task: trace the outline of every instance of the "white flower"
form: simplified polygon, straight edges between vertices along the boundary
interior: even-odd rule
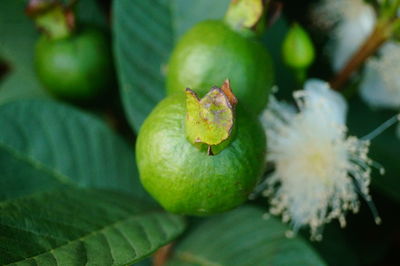
[[[357,51],[361,45],[373,30],[376,20],[376,15],[371,5],[367,4],[362,0],[323,0],[321,4],[314,9],[313,16],[316,24],[323,28],[334,27],[333,32],[333,37],[328,47],[332,51],[330,51],[333,67],[335,71],[339,71],[346,63],[349,60],[353,53]]]
[[[360,92],[363,99],[370,105],[374,107],[398,109],[400,108],[400,44],[392,42],[388,42],[381,48],[379,57],[374,57],[368,60],[366,66],[364,77],[360,86]]]
[[[295,232],[302,226],[310,225],[311,235],[314,239],[321,237],[320,232],[322,225],[333,219],[339,219],[341,226],[345,225],[345,212],[350,211],[357,212],[359,206],[358,193],[369,200],[370,168],[372,162],[367,155],[369,147],[369,141],[361,141],[355,137],[346,137],[345,119],[347,106],[341,95],[331,90],[325,82],[313,80],[306,83],[305,90],[293,93],[300,112],[296,112],[286,104],[276,101],[273,97],[268,108],[264,113],[262,117],[268,140],[267,160],[275,165],[274,173],[266,179],[267,187],[263,194],[270,197],[270,213],[276,215],[282,215],[282,219],[286,222],[290,221]]]

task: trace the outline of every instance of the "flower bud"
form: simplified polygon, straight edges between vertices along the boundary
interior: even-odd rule
[[[311,65],[314,60],[315,54],[314,47],[310,38],[306,31],[298,24],[294,24],[290,29],[287,34],[284,40],[282,48],[282,53],[284,61],[287,65],[295,69],[306,69]]]

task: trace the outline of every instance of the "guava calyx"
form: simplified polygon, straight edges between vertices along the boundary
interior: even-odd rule
[[[27,15],[31,17],[34,21],[37,27],[43,32],[51,39],[59,39],[67,37],[71,35],[75,28],[75,15],[73,11],[73,6],[76,1],[71,1],[67,4],[63,4],[60,0],[30,0],[27,6],[26,11]]]
[[[212,146],[219,145],[230,137],[234,126],[235,116],[235,108],[237,104],[237,99],[233,93],[230,86],[229,80],[226,80],[221,87],[213,87],[201,100],[194,91],[188,88],[186,90],[186,118],[185,123],[186,135],[189,141],[196,146],[199,144],[207,144],[207,155],[213,155]]]
[[[250,30],[255,31],[259,23],[262,19],[265,13],[266,7],[266,0],[232,0],[225,16],[224,21],[234,29],[239,31],[246,30]]]

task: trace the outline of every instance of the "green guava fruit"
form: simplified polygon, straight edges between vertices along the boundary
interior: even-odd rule
[[[247,113],[239,104],[237,107],[234,133],[231,137],[230,141],[217,155],[210,155],[189,142],[185,132],[186,107],[185,102],[185,96],[183,93],[169,96],[159,103],[145,121],[140,130],[136,146],[136,155],[141,181],[146,190],[168,211],[179,214],[203,216],[222,212],[233,208],[244,202],[252,191],[264,171],[266,143],[265,135],[259,121],[253,117],[252,113]]]
[[[55,96],[62,99],[74,101],[86,101],[97,97],[105,91],[112,81],[112,61],[109,47],[106,36],[102,31],[92,27],[86,27],[68,37],[60,39],[51,39],[46,35],[42,35],[39,39],[36,45],[35,56],[35,65],[38,77],[46,89]]]
[[[271,58],[263,45],[257,41],[254,37],[246,36],[232,29],[224,21],[211,20],[199,23],[189,30],[180,40],[174,50],[168,64],[167,81],[166,86],[168,95],[178,92],[183,92],[187,88],[191,88],[202,97],[207,93],[209,88],[216,84],[221,84],[227,78],[229,78],[233,88],[233,92],[244,107],[256,114],[262,111],[267,102],[270,91],[273,84],[273,67]]]

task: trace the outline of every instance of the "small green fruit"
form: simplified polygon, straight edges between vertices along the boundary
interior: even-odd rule
[[[60,39],[52,39],[43,34],[36,44],[35,59],[35,63],[38,76],[45,87],[55,96],[66,100],[77,101],[85,101],[90,100],[102,94],[112,81],[112,64],[110,50],[105,34],[101,31],[94,28],[86,28],[81,31],[75,33],[68,37]]]
[[[263,130],[257,119],[245,112],[239,104],[236,111],[235,129],[228,144],[218,154],[212,155],[192,144],[186,137],[185,120],[187,116],[186,101],[184,93],[171,95],[160,102],[145,121],[139,133],[136,146],[136,155],[141,181],[146,189],[166,210],[175,213],[190,215],[208,215],[228,210],[237,206],[246,200],[249,194],[253,189],[264,170],[266,142]]]
[[[196,25],[185,34],[179,42],[173,52],[168,65],[167,84],[167,92],[169,95],[177,92],[183,93],[186,88],[191,88],[202,97],[208,92],[208,89],[216,84],[222,84],[225,79],[229,78],[234,89],[233,91],[241,104],[254,113],[259,113],[266,105],[271,88],[273,84],[273,70],[272,61],[264,46],[252,38],[243,36],[240,32],[236,32],[223,21],[205,21]]]

